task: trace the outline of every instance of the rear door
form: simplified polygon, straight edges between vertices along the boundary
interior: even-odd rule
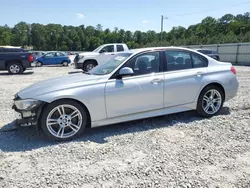
[[[206,74],[208,64],[208,60],[204,57],[198,54],[189,51],[181,50],[172,50],[165,50],[165,63],[164,86],[164,107],[170,107],[182,105],[192,103],[195,99],[201,88],[204,81]]]
[[[56,52],[55,61],[56,64],[61,64],[65,59],[66,61],[66,55],[64,55],[64,54],[60,52]]]

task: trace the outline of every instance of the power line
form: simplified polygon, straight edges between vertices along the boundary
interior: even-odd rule
[[[249,2],[242,3],[229,6],[220,8],[206,10],[198,12],[193,13],[189,13],[176,15],[174,16],[185,16],[198,14],[208,12],[219,10],[221,10],[227,8],[231,8],[243,5],[250,4],[250,0]]]

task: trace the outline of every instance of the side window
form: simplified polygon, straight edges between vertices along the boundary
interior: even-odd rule
[[[101,51],[104,50],[106,52],[114,52],[114,45],[108,45],[104,47],[103,47]]]
[[[196,54],[192,54],[193,68],[197,68],[206,67],[208,66],[207,58],[206,60],[205,58],[201,56]]]
[[[123,45],[116,45],[117,49],[117,52],[124,51]]]
[[[190,53],[182,51],[167,51],[165,52],[167,63],[167,71],[173,71],[178,70],[191,69],[192,67],[192,63]]]
[[[54,53],[49,53],[45,55],[45,57],[50,58],[50,57],[54,57]]]
[[[138,56],[134,58],[126,64],[125,63],[124,67],[129,67],[133,69],[134,73],[135,76],[159,72],[160,62],[160,56],[159,52],[150,52]]]
[[[57,51],[56,56],[64,56],[64,54],[59,52],[58,53]]]

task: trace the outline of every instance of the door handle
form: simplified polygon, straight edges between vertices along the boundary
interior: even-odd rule
[[[206,73],[199,71],[201,72],[197,72],[197,76],[199,77],[204,75]]]
[[[157,78],[152,80],[151,79],[150,83],[155,84],[157,84],[163,80],[158,78]]]

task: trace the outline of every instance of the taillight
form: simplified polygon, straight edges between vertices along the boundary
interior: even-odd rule
[[[231,70],[236,76],[236,70],[232,65]]]
[[[31,53],[28,57],[28,61],[31,62],[35,61],[34,60],[33,54],[32,56]]]

